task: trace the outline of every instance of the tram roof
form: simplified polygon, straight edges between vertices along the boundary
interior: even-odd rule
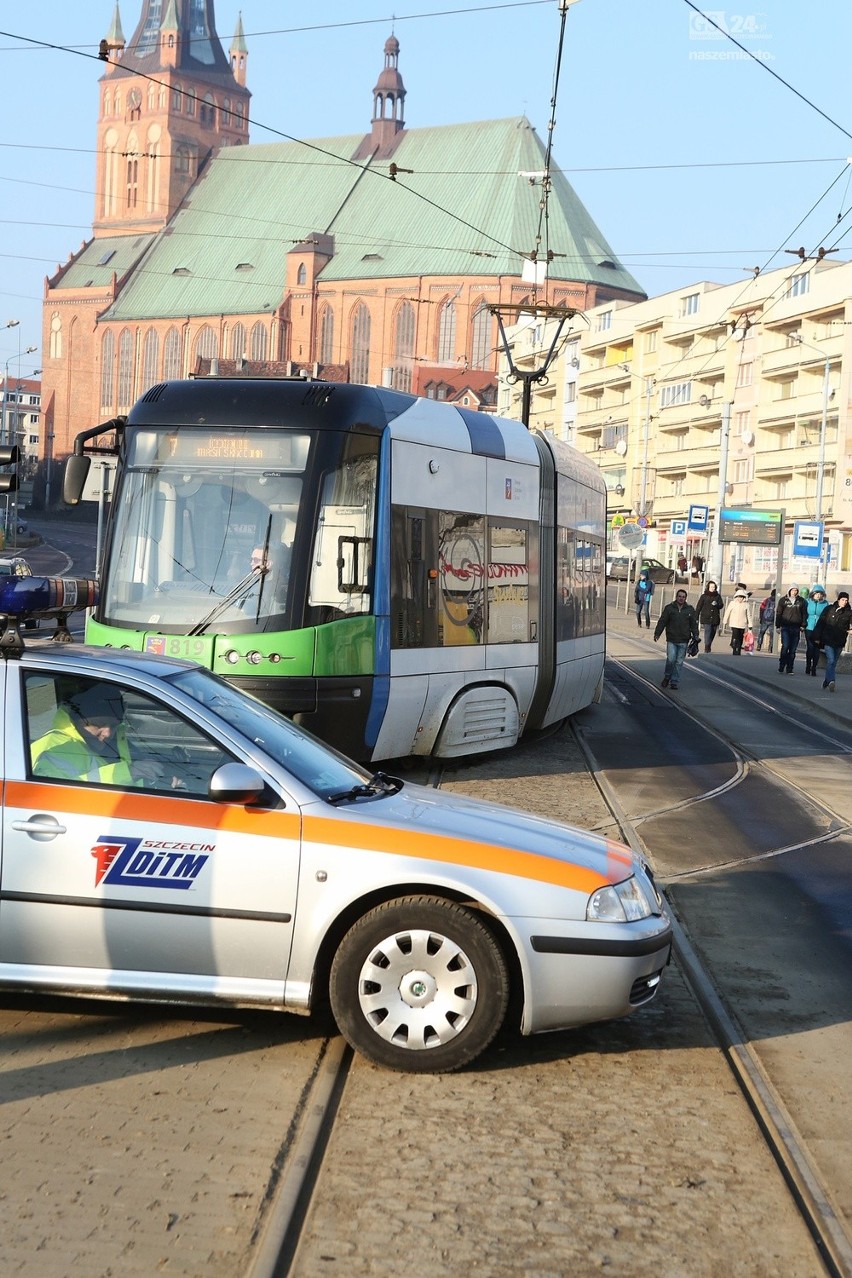
[[[524,259],[537,246],[541,190],[524,175],[542,170],[546,148],[525,116],[405,131],[392,156],[400,174],[390,182],[388,158],[351,162],[363,139],[361,135],[226,148],[209,161],[170,224],[150,240],[142,263],[129,263],[129,275],[113,304],[101,316],[107,320],[271,313],[280,305],[285,287],[284,254],[316,233],[333,237],[335,251],[320,274],[328,282],[447,276],[521,276]],[[548,210],[548,241],[557,251],[548,269],[549,278],[596,284],[645,296],[639,284],[621,264],[562,172],[552,166],[552,192]],[[105,244],[100,238],[87,247],[54,287],[82,287],[96,275]]]

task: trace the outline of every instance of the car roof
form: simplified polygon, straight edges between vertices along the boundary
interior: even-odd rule
[[[99,648],[82,644],[60,647],[29,643],[19,659],[19,664],[27,668],[40,668],[60,671],[65,667],[76,667],[82,660],[93,675],[122,679],[128,676],[145,675],[162,678],[187,670],[201,670],[197,663],[157,655],[120,650]]]

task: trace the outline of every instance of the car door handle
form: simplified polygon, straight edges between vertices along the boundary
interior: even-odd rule
[[[67,828],[59,823],[56,818],[48,814],[38,814],[25,821],[12,822],[12,829],[18,832],[26,833],[38,841],[47,841],[67,832]]]

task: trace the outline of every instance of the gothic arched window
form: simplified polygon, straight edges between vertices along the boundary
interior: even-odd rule
[[[195,358],[212,359],[218,357],[218,338],[213,328],[206,323],[199,331],[195,343]]]
[[[166,335],[164,347],[163,376],[165,380],[178,379],[181,374],[181,337],[177,328],[171,326]]]
[[[100,396],[101,412],[106,413],[112,412],[114,406],[115,386],[115,339],[112,330],[107,330],[103,335],[101,343],[101,383]]]
[[[142,364],[142,376],[140,390],[142,394],[158,381],[159,339],[158,333],[153,327],[149,327],[145,334],[143,343]]]
[[[230,355],[233,359],[238,361],[245,357],[246,353],[246,331],[245,327],[240,321],[234,324],[231,335]]]
[[[397,312],[395,328],[393,387],[398,390],[410,392],[412,384],[412,364],[415,336],[415,310],[410,302],[404,301]]]
[[[454,300],[450,299],[444,303],[440,311],[438,327],[437,358],[438,363],[445,364],[454,362],[456,350],[456,313]]]
[[[334,362],[334,314],[332,308],[326,304],[322,312],[320,324],[320,343],[319,358],[321,363],[326,364]]]
[[[471,367],[475,369],[483,369],[490,368],[492,364],[492,318],[488,307],[485,302],[480,302],[473,316],[471,340]]]
[[[119,409],[130,407],[133,399],[133,336],[130,330],[125,327],[119,336],[118,355],[118,382],[117,405]]]
[[[253,326],[251,332],[251,358],[253,361],[266,362],[268,355],[268,334],[266,329],[262,322],[258,321]]]
[[[367,384],[369,372],[371,321],[369,311],[363,303],[359,303],[353,312],[351,346],[351,378],[353,382]]]

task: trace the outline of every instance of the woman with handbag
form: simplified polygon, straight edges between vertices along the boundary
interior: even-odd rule
[[[725,608],[724,622],[730,626],[731,634],[731,648],[734,655],[741,655],[744,637],[747,630],[752,631],[752,605],[746,589],[739,587]]]

